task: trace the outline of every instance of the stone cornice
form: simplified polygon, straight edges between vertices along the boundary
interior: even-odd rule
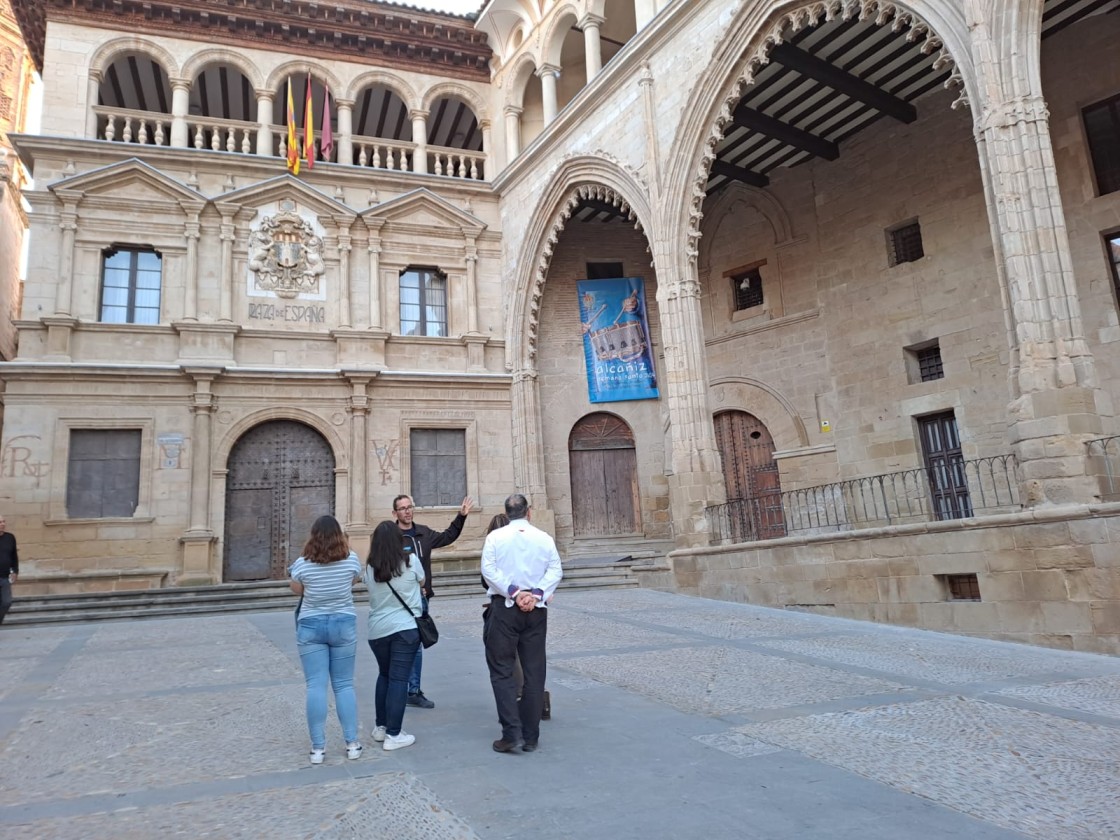
[[[366,0],[337,0],[327,5],[308,0],[286,0],[281,5],[268,0],[233,0],[220,4],[205,0],[12,0],[13,8],[36,67],[43,72],[46,21],[70,22],[105,29],[180,37],[334,59],[348,57],[365,64],[412,69],[421,72],[489,82],[491,53],[486,37],[465,17]]]

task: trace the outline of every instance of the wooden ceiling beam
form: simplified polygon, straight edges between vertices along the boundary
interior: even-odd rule
[[[780,44],[772,49],[770,55],[772,59],[853,99],[871,107],[906,124],[913,123],[917,118],[916,108],[907,102],[892,95],[848,72],[810,53],[788,44]]]
[[[835,160],[840,156],[837,145],[823,138],[788,124],[749,107],[741,102],[733,114],[733,121],[737,125],[750,130],[760,132],[787,145],[795,147],[826,160]]]
[[[770,184],[767,176],[752,171],[721,160],[714,160],[711,167],[711,175],[717,175],[755,187],[764,188]]]

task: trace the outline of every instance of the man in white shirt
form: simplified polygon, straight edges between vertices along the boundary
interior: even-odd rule
[[[561,562],[553,538],[529,523],[529,505],[524,495],[514,493],[505,502],[505,511],[511,522],[487,535],[482,554],[482,571],[491,599],[491,609],[484,635],[486,657],[503,737],[492,744],[496,752],[532,752],[537,748],[545,685],[545,652],[547,628],[547,605],[562,577]],[[514,676],[514,665],[519,656],[524,674],[524,687],[519,701]]]

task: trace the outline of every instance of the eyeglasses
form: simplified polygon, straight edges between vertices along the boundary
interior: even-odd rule
[[[407,506],[395,508],[395,512],[405,512],[414,510],[414,506],[409,505],[411,506]]]

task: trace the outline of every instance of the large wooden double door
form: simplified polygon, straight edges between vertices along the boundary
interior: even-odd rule
[[[586,416],[576,424],[569,436],[569,455],[574,537],[586,537],[632,535],[641,531],[635,444],[632,431],[622,419],[606,413],[597,413]]]
[[[224,581],[283,579],[290,564],[300,553],[316,517],[334,512],[335,460],[328,442],[314,429],[294,421],[278,420],[264,423],[248,431],[233,447],[228,464],[223,571]]]

